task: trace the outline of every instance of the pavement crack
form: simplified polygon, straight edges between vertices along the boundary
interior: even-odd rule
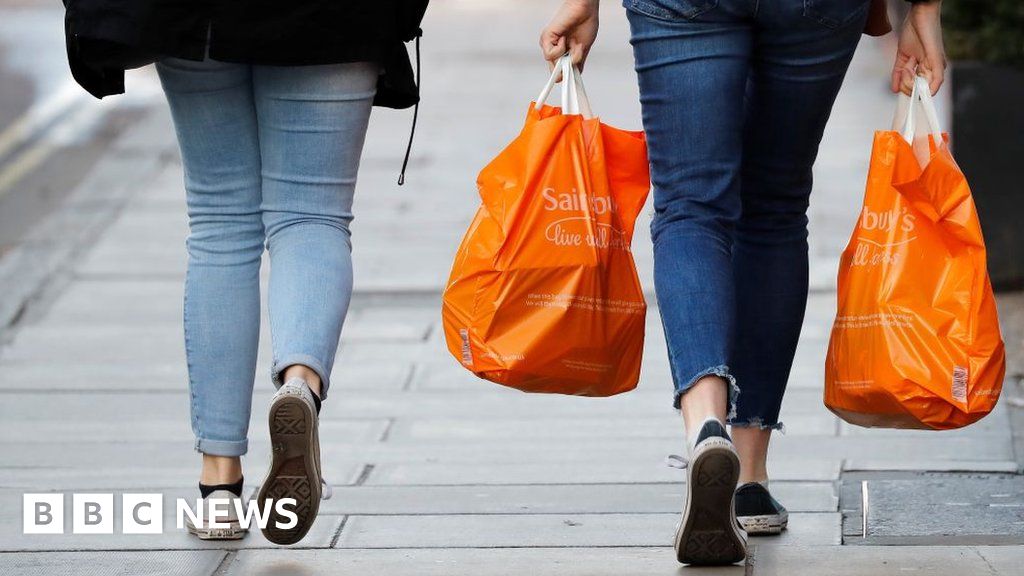
[[[371,463],[367,463],[362,469],[353,484],[355,486],[363,486],[376,467],[376,465]]]
[[[378,439],[379,442],[385,442],[389,439],[390,435],[395,423],[395,418],[387,418],[384,428],[380,435]]]
[[[994,575],[998,575],[1000,573],[998,571],[977,547],[971,547],[970,549],[984,562],[987,567],[990,574]]]
[[[410,366],[403,383],[401,389],[404,393],[412,390],[414,384],[421,369],[418,364],[414,364]]]
[[[228,551],[221,560],[216,569],[212,572],[211,576],[225,576],[228,572],[237,555],[234,551]]]
[[[744,564],[744,576],[753,576],[754,570],[756,563],[756,554],[757,550],[756,546],[748,546],[746,558]]]
[[[329,548],[334,548],[336,545],[345,527],[350,516],[347,515],[342,517],[341,521],[338,526],[338,527],[334,533],[330,542]]]

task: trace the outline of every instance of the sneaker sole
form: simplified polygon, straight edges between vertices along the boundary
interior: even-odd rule
[[[759,515],[757,516],[739,516],[737,518],[744,530],[750,535],[766,535],[779,534],[788,527],[788,516],[776,515]]]
[[[316,416],[306,403],[300,398],[292,396],[281,396],[274,401],[269,412],[269,423],[272,452],[272,463],[256,500],[263,506],[268,506],[268,500],[277,501],[286,498],[294,499],[296,504],[293,510],[298,519],[295,527],[283,529],[277,527],[278,523],[286,524],[291,520],[271,508],[267,525],[262,531],[267,540],[276,544],[287,545],[299,542],[308,532],[317,516],[321,494],[321,482],[314,454],[318,440]]]
[[[734,495],[739,476],[739,459],[731,443],[723,439],[710,439],[702,442],[697,454],[689,464],[690,472],[687,484],[687,497],[683,512],[683,518],[675,538],[675,549],[679,563],[697,565],[723,565],[741,562],[746,556],[746,545],[745,538],[735,521],[734,511]]]

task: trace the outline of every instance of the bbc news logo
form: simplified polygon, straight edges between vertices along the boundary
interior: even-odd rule
[[[244,530],[254,525],[260,529],[267,528],[272,510],[279,518],[274,527],[285,531],[298,525],[295,499],[287,498],[271,501],[262,507],[254,501],[243,503],[242,499],[213,498],[189,500],[178,497],[175,501],[175,523],[178,530],[186,528],[186,519],[196,526],[204,525],[213,528],[229,528],[228,519],[235,518]],[[114,521],[117,516],[114,494],[106,493],[71,494],[71,534],[113,534],[115,529]],[[125,493],[120,496],[120,534],[162,534],[164,530],[164,498],[162,494]],[[23,534],[64,534],[66,528],[65,493],[24,493],[23,498]]]

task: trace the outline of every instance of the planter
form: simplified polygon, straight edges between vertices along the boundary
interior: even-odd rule
[[[1000,65],[973,61],[955,61],[952,72],[953,121],[952,126],[952,145],[955,156],[970,184],[981,222],[988,251],[988,266],[992,281],[997,290],[1024,289],[1024,71]]]

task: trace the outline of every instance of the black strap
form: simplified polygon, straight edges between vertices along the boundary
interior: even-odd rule
[[[420,44],[420,39],[422,35],[422,30],[417,30],[415,41],[415,47],[417,100],[414,106],[414,110],[411,128],[408,142],[400,174],[397,182],[399,186],[404,185],[405,181],[405,174],[410,159],[418,116],[419,101],[422,97],[421,82],[421,67]]]

